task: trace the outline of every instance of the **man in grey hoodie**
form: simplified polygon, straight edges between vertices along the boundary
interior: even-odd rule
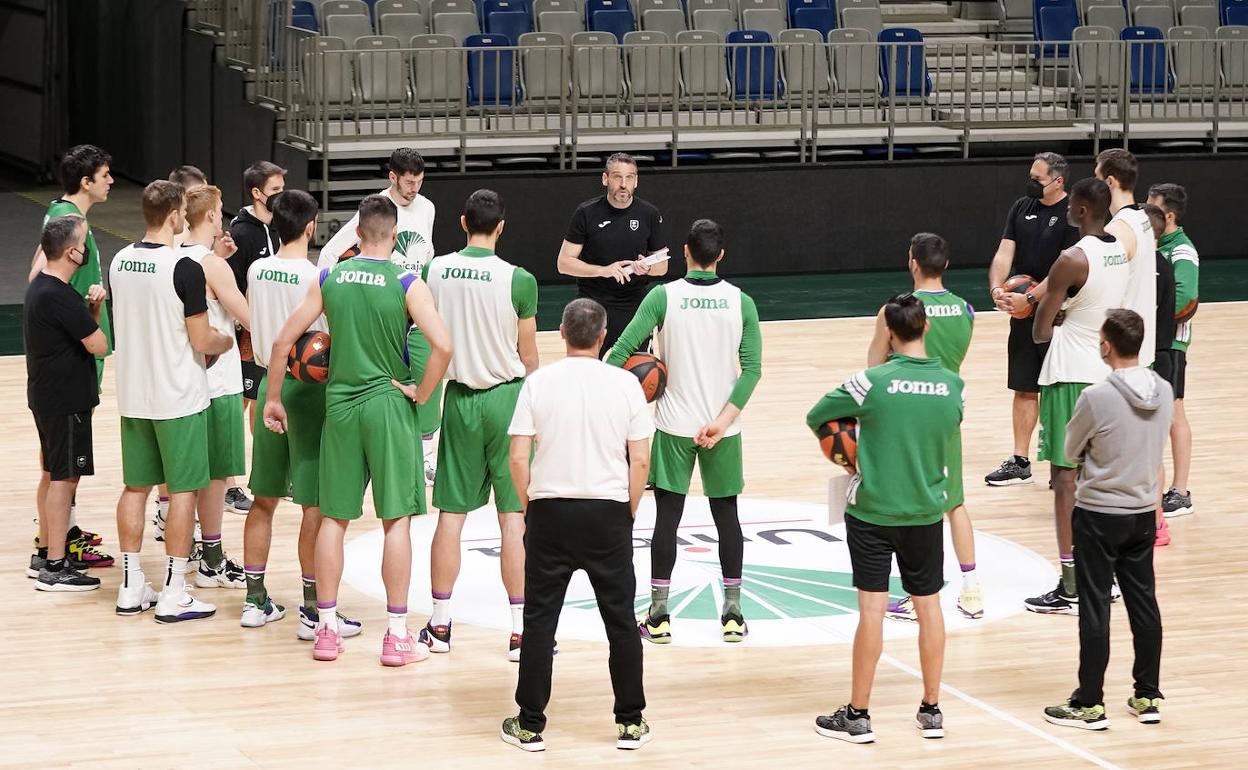
[[[1066,430],[1065,455],[1081,463],[1076,485],[1073,527],[1078,584],[1080,588],[1079,617],[1080,657],[1079,686],[1065,703],[1044,709],[1047,722],[1097,731],[1110,725],[1104,706],[1103,687],[1109,652],[1111,584],[1117,575],[1129,619],[1134,643],[1134,694],[1127,702],[1127,710],[1145,724],[1159,722],[1162,696],[1158,686],[1163,626],[1155,596],[1153,556],[1159,481],[1156,469],[1161,461],[1173,413],[1173,391],[1169,384],[1150,369],[1139,365],[1139,354],[1144,335],[1144,320],[1131,309],[1109,309],[1100,333],[1101,356],[1113,370],[1107,379],[1082,391]]]

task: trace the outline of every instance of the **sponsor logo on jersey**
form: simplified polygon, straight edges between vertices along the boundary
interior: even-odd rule
[[[1058,220],[1058,216],[1055,216],[1051,217],[1048,223],[1048,227],[1052,227],[1056,224]]]
[[[927,317],[959,317],[964,315],[963,308],[959,305],[926,305],[925,309]]]
[[[630,230],[635,231],[639,229],[640,222],[634,219],[629,221]]]
[[[407,256],[412,246],[418,246],[427,242],[417,231],[403,231],[398,233],[393,253],[402,256]]]
[[[480,270],[473,268],[449,267],[444,267],[441,278],[446,279],[455,279],[484,281],[488,282],[492,280],[490,271],[486,270]]]
[[[1038,218],[1038,215],[1033,214],[1031,215],[1025,215],[1024,220],[1029,221],[1034,220]]]
[[[153,274],[157,272],[157,265],[152,262],[148,262],[126,259],[118,261],[118,271],[123,272],[146,273]]]
[[[682,297],[681,300],[680,309],[720,310],[729,309],[730,305],[727,299],[718,298]]]
[[[1118,253],[1116,254],[1108,254],[1103,256],[1104,266],[1107,267],[1129,264],[1129,260],[1125,254],[1126,253]]]
[[[256,277],[258,281],[264,281],[280,283],[292,285],[299,285],[300,282],[299,275],[271,269],[263,269],[257,273]]]
[[[950,389],[946,383],[938,383],[926,381],[904,380],[895,379],[890,381],[887,393],[894,394],[898,393],[910,395],[940,396],[945,397],[950,396]]]
[[[336,284],[349,283],[376,286],[382,287],[386,286],[386,280],[384,275],[367,271],[355,270],[343,270],[337,273]]]

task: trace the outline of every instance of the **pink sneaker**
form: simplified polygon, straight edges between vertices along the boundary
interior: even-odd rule
[[[385,666],[401,666],[427,659],[431,654],[427,644],[417,644],[410,633],[405,637],[401,639],[387,631],[383,639],[381,658],[381,664]]]
[[[325,626],[315,630],[315,643],[313,649],[313,659],[319,661],[335,661],[344,648],[341,635]]]
[[[1154,546],[1159,547],[1168,546],[1171,542],[1171,536],[1168,527],[1168,523],[1163,519],[1160,526],[1156,530]]]

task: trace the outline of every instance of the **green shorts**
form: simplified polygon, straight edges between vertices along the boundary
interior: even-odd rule
[[[244,427],[244,417],[242,393],[212,398],[207,413],[208,451],[209,472],[211,479],[225,479],[229,477],[243,475],[246,470]]]
[[[744,487],[741,434],[724,437],[711,450],[697,446],[692,438],[680,437],[657,431],[652,442],[650,480],[656,488],[687,495],[696,459],[705,495],[710,498],[732,497],[741,493]]]
[[[492,487],[497,511],[504,513],[522,511],[522,506],[513,485],[509,467],[510,439],[508,431],[523,380],[518,379],[483,390],[475,390],[453,380],[446,386],[441,438],[438,448],[438,468],[433,494],[433,506],[442,511],[464,514],[487,504]]]
[[[208,486],[210,479],[208,449],[208,409],[191,415],[167,420],[155,420],[121,417],[121,441],[123,472],[123,481],[126,486],[144,488],[164,483],[172,494],[195,491]]]
[[[1065,468],[1077,468],[1078,464],[1066,457],[1064,445],[1067,425],[1073,414],[1079,396],[1089,384],[1060,382],[1052,385],[1041,385],[1039,401],[1039,420],[1040,424],[1038,460],[1047,460],[1054,466]]]
[[[423,405],[416,405],[420,433],[424,436],[430,436],[440,428],[443,396],[443,384],[439,383],[432,395]],[[410,369],[414,383],[419,384],[423,377],[426,364],[431,350],[425,337],[419,329],[412,327],[409,333],[408,346]]]
[[[320,505],[322,514],[335,519],[352,520],[362,516],[365,488],[371,480],[374,506],[378,519],[391,519],[425,512],[423,455],[414,404],[395,389],[393,395],[383,392],[365,401],[337,405],[325,415],[320,458]]]
[[[264,426],[262,403],[257,405],[254,421],[252,467],[249,485],[254,495],[261,497],[279,498],[290,495],[296,504],[313,507],[319,505],[319,467],[322,429],[325,419],[325,384],[301,383],[287,373],[282,385],[282,401],[287,413],[287,431],[283,434],[275,433]],[[267,389],[267,373],[261,380],[259,393],[263,396]]]
[[[962,475],[962,445],[960,427],[950,435],[946,459],[947,487],[947,500],[948,510],[952,510],[964,504],[965,500],[964,485]]]

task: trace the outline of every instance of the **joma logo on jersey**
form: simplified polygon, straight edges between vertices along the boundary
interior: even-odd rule
[[[1103,257],[1105,267],[1115,266],[1119,265],[1128,264],[1129,260],[1125,254],[1111,254]]]
[[[257,275],[257,280],[274,282],[295,285],[300,283],[298,275],[269,269],[263,269]]]
[[[357,270],[345,270],[338,273],[335,283],[348,283],[368,285],[383,287],[386,285],[385,276],[380,274]]]
[[[491,273],[487,270],[479,270],[472,268],[447,267],[443,269],[442,279],[457,279],[483,281],[491,281]]]
[[[963,315],[963,310],[961,306],[953,305],[929,305],[925,307],[927,317],[959,317]]]
[[[684,297],[681,301],[680,309],[721,310],[729,309],[729,303],[727,299],[704,298],[694,298]]]
[[[894,394],[898,393],[918,395],[950,396],[950,391],[947,383],[935,383],[926,381],[894,380],[890,381],[887,393]]]
[[[119,272],[123,272],[146,273],[153,274],[157,272],[157,267],[155,263],[132,260],[121,260],[117,268]]]

